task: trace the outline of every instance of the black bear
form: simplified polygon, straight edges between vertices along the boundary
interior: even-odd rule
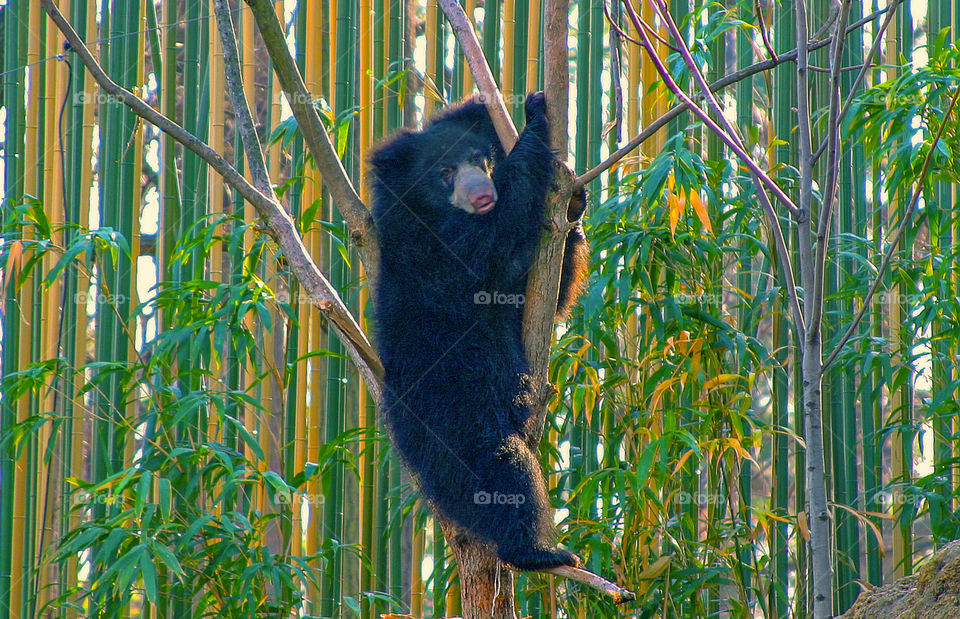
[[[522,340],[522,307],[531,259],[544,226],[544,201],[554,176],[554,157],[549,142],[544,94],[535,92],[526,100],[526,126],[513,150],[506,157],[484,104],[472,101],[447,109],[418,132],[404,130],[384,142],[370,156],[374,211],[381,251],[379,282],[374,293],[378,349],[385,367],[384,412],[391,437],[423,493],[436,510],[476,538],[493,545],[500,560],[516,569],[531,570],[578,564],[577,556],[555,546],[552,513],[540,464],[525,441],[531,412],[525,401],[523,380],[528,371]],[[568,235],[558,312],[562,315],[576,299],[582,277],[586,242],[579,225]],[[571,208],[583,207],[583,195],[578,195]]]

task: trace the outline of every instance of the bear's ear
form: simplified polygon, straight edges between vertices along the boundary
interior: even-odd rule
[[[380,179],[394,175],[399,170],[411,169],[419,155],[419,134],[408,129],[400,129],[397,133],[384,141],[371,152],[369,157],[371,180],[376,182]]]

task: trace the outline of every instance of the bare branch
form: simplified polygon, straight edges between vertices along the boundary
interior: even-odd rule
[[[475,29],[460,5],[456,0],[439,0],[439,5],[451,24],[474,76],[480,95],[480,99],[486,106],[505,151],[509,152],[518,141],[518,133],[510,116],[483,52],[476,35]]]
[[[821,378],[822,360],[822,290],[815,289],[817,280],[812,237],[813,169],[811,141],[811,120],[808,59],[809,60],[806,0],[796,0],[795,4],[798,47],[797,74],[797,115],[800,177],[799,212],[796,216],[801,283],[804,288],[804,315],[807,319],[806,335],[801,342],[801,385],[804,438],[806,442],[805,473],[807,489],[806,506],[810,532],[808,545],[810,554],[809,576],[812,583],[812,613],[814,619],[826,619],[832,616],[833,597],[832,582],[832,564],[830,554],[832,527],[827,499],[823,433]]]
[[[551,148],[560,156],[561,160],[566,161],[568,154],[569,65],[567,45],[569,6],[569,0],[546,0],[544,7],[544,89],[551,129]]]
[[[348,353],[357,365],[374,397],[379,398],[383,373],[382,364],[362,330],[337,293],[316,266],[303,244],[292,220],[272,194],[263,195],[217,152],[129,91],[112,81],[93,56],[83,41],[51,0],[41,0],[41,5],[70,44],[94,79],[104,91],[121,101],[140,117],[155,126],[201,158],[223,177],[225,182],[255,207],[270,229],[295,273],[314,304],[327,315],[343,339]]]
[[[636,594],[588,571],[582,569],[565,566],[544,570],[545,573],[550,573],[583,583],[595,589],[612,598],[614,603],[619,605],[636,599]]]
[[[754,164],[756,171],[751,167],[751,177],[758,197],[769,223],[776,250],[782,264],[787,298],[792,310],[795,325],[798,335],[807,332],[803,313],[800,308],[793,272],[793,268],[779,221],[765,187],[780,187]],[[746,162],[752,161],[736,127],[729,122],[701,72],[665,3],[654,4],[655,10],[667,26],[680,49],[680,53],[699,88],[701,96],[705,98],[714,114],[722,125],[725,133],[736,146],[733,150]],[[662,79],[673,83],[672,89],[680,90],[679,85],[667,74],[663,74]],[[789,211],[793,202],[784,202]]]
[[[345,170],[333,144],[320,119],[312,97],[307,89],[297,66],[290,54],[282,28],[275,13],[272,0],[244,0],[251,10],[272,62],[275,73],[307,146],[338,208],[347,222],[353,242],[357,245],[369,285],[375,285],[379,261],[379,252],[375,229],[370,211],[363,203]]]
[[[670,121],[689,109],[685,103],[680,103],[655,120],[624,146],[610,155],[607,159],[578,177],[576,187],[581,187],[596,178],[642,144]],[[764,60],[737,71],[710,84],[710,91],[716,92],[758,73],[769,70],[785,62],[795,61],[797,57],[797,49],[779,55],[776,59]],[[859,28],[889,11],[890,7],[876,11],[848,26],[847,33]],[[817,50],[830,44],[831,39],[813,40],[808,43],[808,50]]]
[[[886,16],[874,38],[872,45],[849,91],[846,99],[838,117],[838,122],[842,122],[849,110],[859,88],[867,73],[873,67],[873,60],[876,56],[886,31],[893,19],[902,0],[892,0],[885,9]],[[827,137],[821,143],[814,155],[814,163],[818,160],[827,147]]]
[[[828,137],[829,151],[825,197],[818,221],[816,256],[814,264],[814,314],[808,318],[811,325],[819,325],[823,306],[823,284],[827,244],[830,223],[837,197],[841,153],[839,133],[841,98],[840,70],[842,63],[842,58],[846,38],[844,34],[852,6],[852,0],[843,0],[838,17],[831,58],[830,95],[828,118]],[[816,158],[811,154],[811,165]]]
[[[917,206],[924,182],[929,170],[929,164],[951,116],[960,96],[960,88],[958,88],[949,105],[940,128],[931,145],[923,164],[907,209],[878,269],[877,274],[857,313],[833,350],[823,363],[822,368],[823,373],[833,363],[853,334],[861,321],[875,294],[880,285],[892,259],[893,254],[901,241],[911,218]]]
[[[262,148],[243,88],[239,62],[239,53],[236,36],[229,8],[224,0],[214,0],[214,8],[224,59],[224,68],[226,85],[233,107],[237,131],[240,135],[253,183],[260,193],[266,196],[274,195]]]

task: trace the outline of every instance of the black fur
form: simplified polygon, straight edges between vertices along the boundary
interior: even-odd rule
[[[514,149],[506,158],[483,104],[472,102],[448,109],[419,132],[403,131],[382,144],[371,156],[374,213],[381,249],[380,281],[374,293],[378,348],[386,370],[384,410],[391,436],[426,497],[438,511],[477,538],[493,545],[500,559],[518,569],[532,570],[579,563],[575,554],[555,548],[551,507],[539,462],[524,440],[531,412],[523,400],[522,377],[528,373],[522,341],[522,300],[532,256],[543,226],[543,204],[553,178],[554,154],[550,151],[543,95],[537,92],[527,98],[527,125]],[[457,165],[479,150],[493,161],[492,179],[498,196],[493,210],[484,214],[469,213],[450,204],[452,188],[439,170]],[[569,306],[575,298],[580,270],[565,271],[567,291],[561,295],[561,306]],[[571,256],[582,254],[584,243],[567,244]]]

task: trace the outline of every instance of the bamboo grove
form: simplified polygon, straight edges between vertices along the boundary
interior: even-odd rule
[[[382,431],[373,399],[325,315],[306,300],[283,255],[246,203],[211,167],[98,87],[35,1],[1,0],[3,197],[0,225],[0,617],[379,617],[382,612],[441,618],[461,613],[461,591],[451,552]],[[590,589],[546,575],[517,575],[521,617],[811,617],[799,363],[778,257],[743,168],[720,140],[691,113],[669,114],[677,100],[637,44],[620,3],[570,2],[570,159],[579,175],[595,168],[646,128],[664,126],[590,181],[591,278],[578,311],[557,329],[549,379],[556,387],[541,453],[565,543],[596,573],[638,592],[636,604],[619,609]],[[834,611],[849,609],[860,591],[911,573],[932,550],[960,535],[957,420],[960,221],[957,217],[960,123],[948,103],[960,86],[960,5],[954,0],[853,2],[841,76],[849,101],[825,286],[824,351],[839,342],[850,316],[865,308],[865,318],[822,377],[826,475],[831,510]],[[348,174],[366,201],[366,153],[380,138],[474,92],[474,79],[436,0],[287,0],[274,6],[292,53]],[[59,0],[58,6],[110,76],[243,170],[247,166],[227,89],[212,0]],[[798,189],[796,66],[786,58],[798,45],[793,2],[670,0],[670,8],[711,83],[740,73],[719,93],[755,159],[792,196]],[[231,1],[247,95],[278,195],[318,265],[367,332],[376,334],[360,252],[289,111],[248,5]],[[464,0],[510,111],[519,122],[525,93],[543,88],[543,0]],[[827,137],[827,47],[810,52],[814,143]],[[877,295],[863,304],[894,231],[904,221],[906,231]],[[691,76],[661,30],[657,51],[679,85],[690,90]],[[811,41],[832,17],[826,3],[811,3]],[[908,209],[912,185],[923,187],[920,208]],[[659,25],[646,2],[633,3],[644,20]],[[796,252],[797,234],[783,218],[788,245]]]

